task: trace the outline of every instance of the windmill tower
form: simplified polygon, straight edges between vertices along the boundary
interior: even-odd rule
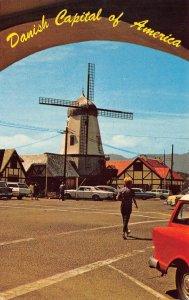
[[[81,179],[86,178],[87,184],[97,184],[102,183],[102,179],[106,177],[107,173],[105,162],[106,161],[102,145],[101,136],[98,121],[98,116],[126,119],[133,120],[133,114],[129,112],[124,112],[120,111],[97,108],[94,103],[94,90],[95,68],[94,64],[88,63],[87,97],[82,92],[82,95],[74,101],[46,98],[39,97],[39,103],[41,104],[59,106],[68,107],[67,117],[66,133],[63,147],[61,152],[70,160],[74,161],[77,167]]]

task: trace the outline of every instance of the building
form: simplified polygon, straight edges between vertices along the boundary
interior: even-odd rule
[[[125,184],[123,180],[127,175],[132,179],[134,187],[139,187],[148,190],[154,189],[161,188],[171,189],[174,193],[182,189],[184,180],[179,174],[175,172],[171,172],[171,169],[166,165],[159,159],[149,158],[146,156],[139,156],[134,159],[130,160],[118,161],[107,161],[107,166],[114,168],[118,170],[117,177],[116,176],[110,184],[121,187]]]
[[[22,163],[22,159],[20,157],[17,153],[15,149],[0,149],[0,180],[14,182],[25,182],[26,180],[26,172]]]
[[[65,155],[65,147],[67,152],[67,158],[72,161],[74,161],[78,171],[80,178],[80,184],[84,179],[86,184],[91,185],[104,184],[105,172],[107,176],[106,164],[106,160],[103,149],[102,144],[100,130],[97,115],[98,117],[98,110],[93,102],[89,100],[82,94],[75,102],[75,107],[69,107],[67,115],[67,133],[65,136],[64,144],[62,148],[61,153]]]
[[[64,175],[64,167],[66,167],[66,183],[67,188],[76,188],[79,175],[76,168],[73,162],[69,161],[66,161],[66,166],[65,165],[64,156],[60,154],[48,153],[32,155],[22,155],[23,164],[25,169],[27,173],[27,183],[32,184],[37,183],[39,186],[41,195],[46,195],[53,192],[58,192],[60,184],[63,179]]]

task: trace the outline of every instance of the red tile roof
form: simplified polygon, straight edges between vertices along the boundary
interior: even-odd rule
[[[106,167],[110,166],[118,170],[118,176],[133,163],[133,160],[118,160],[120,161],[116,160],[118,161],[107,161],[106,163]]]
[[[140,160],[150,169],[155,173],[162,179],[168,178],[167,177],[170,171],[170,168],[164,164],[165,163],[157,159],[150,158],[146,158],[138,156],[138,157],[132,160],[113,161],[107,161],[106,164],[107,167],[110,166],[118,170],[118,176],[126,169],[131,165],[133,164],[135,160]],[[173,173],[173,179],[177,180],[181,180],[183,179],[178,173],[174,172]]]
[[[165,179],[167,177],[170,170],[169,167],[165,166],[166,167],[160,167],[162,168],[158,167],[154,168],[156,172],[161,178]]]
[[[175,172],[172,172],[173,179],[178,180],[183,180],[182,176],[179,174]]]

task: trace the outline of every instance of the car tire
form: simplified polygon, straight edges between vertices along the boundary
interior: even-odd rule
[[[176,285],[178,293],[179,299],[182,300],[188,300],[189,298],[189,267],[182,265],[178,267],[176,273]]]
[[[71,199],[71,195],[66,193],[65,196],[64,194],[65,199]]]
[[[22,196],[18,196],[17,198],[18,200],[22,200]]]
[[[94,195],[93,194],[92,199],[96,201],[100,200],[100,197],[98,195]]]

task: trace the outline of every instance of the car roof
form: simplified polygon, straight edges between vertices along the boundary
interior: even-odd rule
[[[107,185],[98,185],[95,187],[102,187],[107,188],[111,188],[116,189],[114,187]]]
[[[189,194],[187,194],[183,196],[180,200],[183,200],[186,201],[184,200],[189,201]]]
[[[90,188],[95,186],[81,186],[79,187]]]

